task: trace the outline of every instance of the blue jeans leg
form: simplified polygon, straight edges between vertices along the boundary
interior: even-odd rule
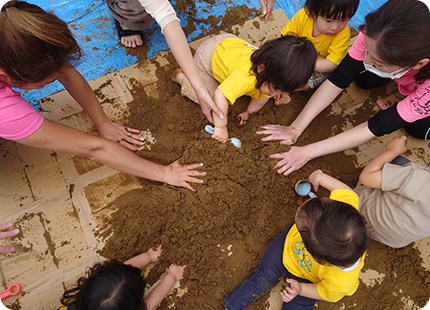
[[[400,165],[398,166],[403,166],[411,161],[406,158],[400,155],[398,156],[390,162],[392,163],[390,164]]]
[[[287,276],[292,277],[301,282],[312,283],[306,280],[295,277],[289,273],[282,263],[282,257],[285,239],[289,229],[288,229],[276,237],[270,244],[259,263],[259,264],[252,274],[248,276],[229,293],[221,303],[229,310],[240,310],[244,309],[261,296],[272,289],[279,281],[280,278]],[[292,307],[284,309],[311,309],[315,303],[315,300],[299,296],[289,303],[284,303],[284,305],[291,304]],[[313,301],[311,307],[302,308],[298,305],[303,302],[302,298]],[[301,297],[298,304],[294,307],[295,301],[299,297]]]

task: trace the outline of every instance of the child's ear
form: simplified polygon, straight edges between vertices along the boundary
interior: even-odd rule
[[[265,66],[264,64],[260,64],[259,66],[258,64],[257,71],[259,73],[261,73],[263,70],[264,72]]]

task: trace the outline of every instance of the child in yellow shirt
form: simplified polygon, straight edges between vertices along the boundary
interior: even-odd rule
[[[331,302],[336,302],[345,296],[350,296],[357,290],[359,283],[359,274],[364,264],[365,253],[370,243],[370,239],[367,232],[364,219],[358,211],[359,202],[358,197],[347,185],[318,170],[310,175],[309,180],[313,185],[316,191],[320,185],[331,191],[330,198],[322,197],[312,198],[304,202],[298,209],[295,216],[295,223],[273,240],[265,252],[256,270],[233,289],[222,302],[227,310],[239,310],[244,309],[254,301],[275,286],[281,277],[288,276],[289,287],[280,293],[283,303],[282,310],[309,310],[313,308],[317,300],[325,300]]]
[[[206,40],[197,50],[194,58],[201,77],[218,107],[227,115],[229,104],[233,104],[239,97],[246,95],[252,98],[246,111],[239,115],[241,125],[246,122],[250,114],[257,112],[266,104],[270,97],[274,97],[276,104],[280,104],[289,93],[300,89],[306,86],[307,82],[314,70],[316,55],[313,45],[305,38],[294,36],[286,36],[266,42],[260,49],[231,34],[221,34]],[[171,78],[181,85],[181,94],[198,103],[195,93],[185,76],[179,68]],[[227,122],[227,117],[220,119],[217,115],[213,115],[215,128],[212,138],[225,143],[228,137]]]
[[[314,46],[317,52],[317,58],[315,72],[310,79],[308,84],[311,89],[317,88],[341,62],[346,55],[350,39],[350,30],[347,24],[356,12],[359,4],[359,0],[306,0],[305,4],[305,8],[298,11],[281,31],[282,35],[292,34],[291,33],[308,38]]]

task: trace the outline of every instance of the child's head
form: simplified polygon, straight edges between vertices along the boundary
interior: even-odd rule
[[[359,4],[359,0],[307,0],[305,3],[305,7],[309,16],[311,16],[314,20],[314,26],[313,35],[317,37],[323,34],[328,36],[332,36],[340,32],[346,27],[348,22],[356,12]]]
[[[257,83],[256,87],[260,89],[264,84],[270,88],[282,92],[289,93],[304,87],[307,83],[315,68],[316,56],[316,52],[314,47],[310,41],[305,38],[291,35],[287,35],[276,39],[265,42],[261,48],[256,50],[251,56],[252,65],[251,69],[255,74],[257,78]]]
[[[46,12],[39,7],[25,2],[17,1],[13,0],[4,5],[0,13],[0,72],[6,73],[13,83],[13,85],[18,87],[33,83],[39,83],[50,78],[61,71],[61,70],[67,62],[78,60],[81,55],[80,49],[66,23],[62,21],[57,17],[52,14]]]
[[[315,19],[319,16],[326,19],[339,20],[348,20],[352,18],[356,12],[359,4],[359,0],[306,0],[305,4],[308,14]]]
[[[66,291],[61,299],[62,304],[68,307],[69,310],[92,310],[96,309],[101,310],[146,310],[147,308],[143,298],[143,295],[146,284],[144,280],[141,276],[141,272],[138,268],[120,263],[116,261],[105,261],[107,262],[97,264],[92,267],[87,269],[85,277],[81,277],[78,281],[76,287]]]
[[[421,83],[430,78],[430,13],[428,8],[422,1],[414,0],[390,0],[385,3],[376,11],[367,15],[365,29],[366,39],[366,45],[368,52],[365,63],[372,65],[377,69],[384,72],[393,72],[403,68],[421,69],[414,77],[417,82]]]
[[[365,220],[357,210],[349,204],[323,197],[309,199],[300,206],[296,213],[295,220],[297,228],[302,238],[307,251],[321,264],[327,263],[341,267],[348,267],[354,264],[364,253],[368,247],[371,240],[368,235],[365,224]]]

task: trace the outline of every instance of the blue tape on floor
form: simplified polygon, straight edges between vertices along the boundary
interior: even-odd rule
[[[76,69],[89,81],[131,65],[136,62],[137,58],[126,54],[126,49],[119,44],[113,19],[105,3],[101,0],[30,0],[29,2],[38,5],[48,12],[52,12],[67,23],[75,36],[84,54]],[[188,20],[193,21],[197,29],[187,37],[189,41],[206,32],[213,26],[206,20],[211,16],[222,19],[231,4],[231,0],[217,0],[215,4],[211,4],[203,0],[195,0],[195,8],[198,14],[193,18],[189,18],[192,11],[178,14],[183,27],[187,26]],[[146,35],[148,47],[148,58],[157,55],[159,51],[168,49],[168,46],[155,20],[152,28],[144,32],[151,33],[151,38]],[[57,81],[39,90],[23,91],[23,97],[39,110],[38,100],[65,88]],[[376,9],[386,1],[380,0],[361,0],[358,11],[349,25],[356,27],[364,22],[364,17],[367,13]],[[290,19],[302,6],[301,2],[284,0],[277,3]],[[252,9],[261,9],[258,0],[235,0],[234,4],[238,6],[243,4]],[[171,1],[173,7],[176,2]],[[279,7],[275,5],[275,9]]]

